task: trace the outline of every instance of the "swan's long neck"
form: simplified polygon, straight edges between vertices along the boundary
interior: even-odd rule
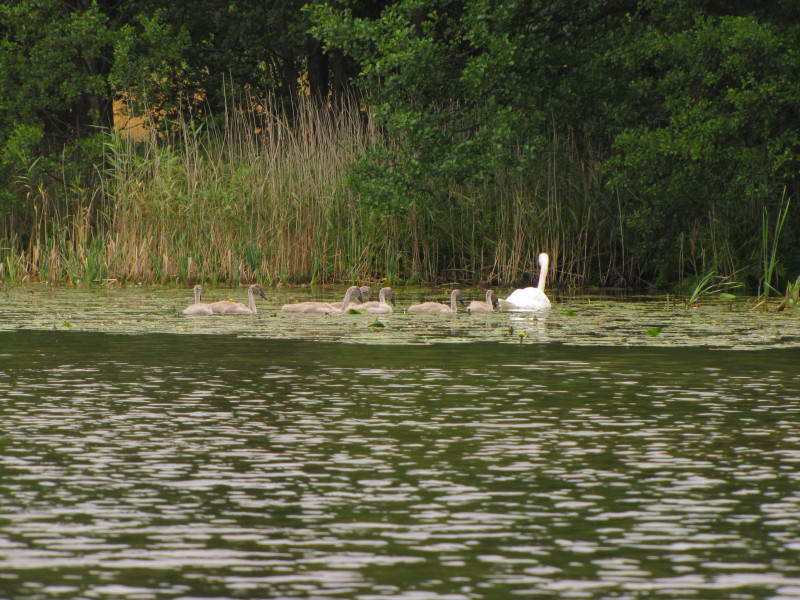
[[[387,294],[387,290],[383,287],[379,292],[379,303],[382,304],[386,304],[387,302],[387,297],[386,299]]]
[[[348,309],[351,302],[352,297],[353,293],[353,289],[349,288],[346,292],[345,296],[343,300],[341,311],[345,313]]]
[[[248,306],[252,314],[257,314],[257,310],[255,301],[254,296],[254,290],[252,286],[248,290]]]
[[[546,283],[546,280],[549,262],[549,256],[545,253],[541,253],[539,256],[540,273],[538,282],[537,289],[544,292]]]
[[[201,302],[202,298],[202,287],[198,285],[194,287],[194,304],[197,304]]]
[[[456,290],[454,290],[451,294],[451,301],[450,303],[452,312],[457,312],[457,299],[458,295]]]
[[[487,290],[486,295],[486,299],[485,301],[490,311],[494,311],[494,307],[492,297],[493,299],[493,291],[491,290]]]

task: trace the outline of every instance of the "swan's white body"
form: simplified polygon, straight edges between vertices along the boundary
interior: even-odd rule
[[[467,309],[470,313],[481,312],[483,313],[488,312],[493,312],[495,303],[494,294],[493,290],[487,290],[485,302],[483,301],[472,301]]]
[[[371,314],[385,314],[393,312],[393,307],[387,301],[387,297],[390,297],[394,303],[395,297],[393,290],[389,287],[383,287],[379,292],[379,299],[377,302],[373,301],[362,304],[359,308],[364,309]]]
[[[499,300],[500,306],[503,310],[541,310],[551,308],[551,302],[544,292],[545,288],[549,259],[547,253],[541,253],[539,257],[540,273],[537,287],[529,287],[522,289],[516,289],[505,299]]]
[[[551,308],[551,303],[545,293],[537,288],[531,287],[521,289],[517,289],[505,299],[501,301],[501,308],[508,310],[537,310]]]
[[[356,286],[351,286],[346,292],[340,307],[333,303],[317,302],[306,302],[283,305],[281,310],[284,312],[310,313],[343,314],[352,308],[351,301],[354,296],[361,298],[361,289]]]
[[[457,313],[457,301],[460,301],[461,297],[461,291],[455,288],[451,293],[450,306],[436,302],[427,302],[410,306],[406,311],[413,313]]]
[[[363,309],[368,304],[377,304],[373,301],[368,303],[371,293],[371,287],[366,285],[360,287],[361,295],[361,300],[363,304],[358,302],[351,299],[351,302],[348,309]],[[337,302],[329,303],[333,306],[340,309],[343,307],[344,303],[342,300]]]
[[[201,285],[195,285],[193,289],[194,297],[194,303],[190,305],[181,312],[186,315],[209,315],[213,314],[210,304],[201,302],[202,298],[203,289]]]
[[[258,293],[261,297],[266,299],[264,291],[259,285],[253,284],[248,289],[248,305],[237,302],[226,300],[215,302],[209,305],[214,314],[257,314],[257,311],[254,297],[254,293]]]

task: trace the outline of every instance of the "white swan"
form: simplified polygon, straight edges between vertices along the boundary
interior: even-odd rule
[[[194,303],[190,305],[181,312],[186,315],[211,315],[213,312],[208,303],[201,303],[203,290],[202,285],[195,285],[193,289],[194,297]]]
[[[472,301],[467,309],[469,313],[482,312],[493,312],[495,305],[497,302],[493,290],[487,290],[485,302],[483,301]]]
[[[457,302],[462,302],[460,290],[455,289],[451,292],[450,301],[450,306],[436,302],[426,302],[408,307],[407,311],[413,313],[457,313]]]
[[[356,309],[361,309],[365,308],[364,304],[369,304],[370,304],[369,300],[371,295],[371,287],[367,285],[360,287],[361,295],[361,300],[363,304],[352,300],[351,301],[349,308]],[[329,303],[333,306],[341,309],[343,306],[343,301],[339,301],[337,302]]]
[[[383,287],[379,292],[379,299],[377,302],[373,301],[362,304],[359,308],[364,309],[370,314],[384,314],[393,312],[393,307],[387,301],[387,297],[392,299],[393,305],[396,301],[395,294],[391,287]]]
[[[361,291],[359,287],[355,286],[351,286],[346,292],[343,300],[340,306],[336,306],[332,303],[318,302],[306,302],[283,305],[281,309],[284,312],[312,313],[342,314],[346,313],[351,307],[351,301],[354,296],[361,298]]]
[[[499,300],[500,308],[504,310],[539,310],[551,308],[551,303],[545,293],[545,286],[549,261],[549,256],[545,253],[541,253],[539,256],[540,273],[537,287],[529,287],[522,289],[516,289],[505,299]]]
[[[254,284],[248,287],[248,305],[228,300],[219,301],[210,304],[211,310],[216,314],[258,314],[255,303],[254,294],[258,293],[262,298],[266,299],[266,295],[260,285]]]

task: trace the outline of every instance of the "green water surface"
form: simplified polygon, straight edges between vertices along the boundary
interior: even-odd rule
[[[423,301],[447,302],[450,288],[398,289],[396,312],[388,315],[338,315],[281,313],[280,307],[285,303],[313,300],[331,301],[341,298],[344,288],[267,289],[267,300],[258,299],[258,315],[219,315],[187,317],[179,312],[192,301],[191,290],[154,288],[53,288],[44,285],[0,290],[0,330],[21,329],[134,333],[224,334],[265,339],[330,340],[359,343],[396,344],[424,344],[441,342],[556,343],[599,346],[696,347],[735,349],[791,348],[800,346],[800,310],[768,313],[751,310],[752,302],[745,299],[732,302],[710,302],[691,309],[673,297],[642,297],[631,302],[600,295],[554,298],[555,304],[550,311],[479,314],[407,314],[404,307]],[[246,302],[245,287],[237,289],[207,289],[207,301],[231,298]],[[464,290],[465,300],[484,299],[484,290]]]
[[[744,307],[716,305],[690,311],[661,300],[627,302],[590,298],[560,301],[548,314],[381,316],[384,328],[368,327],[374,316],[281,315],[276,308],[293,294],[270,294],[257,317],[184,317],[186,290],[53,290],[36,288],[4,292],[0,326],[0,598],[357,598],[361,599],[586,598],[800,598],[800,359],[795,316],[754,314]],[[661,326],[657,337],[643,331]]]

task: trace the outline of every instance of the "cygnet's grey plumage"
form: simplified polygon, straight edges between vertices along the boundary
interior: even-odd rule
[[[387,302],[387,298],[391,298],[393,303],[396,303],[396,299],[395,294],[391,287],[383,287],[379,292],[379,299],[377,302],[373,301],[362,304],[359,308],[364,309],[371,314],[385,314],[393,312],[393,307]]]
[[[371,295],[371,287],[367,285],[360,287],[361,295],[361,303],[353,300],[352,299],[349,308],[356,309],[361,309],[365,308],[364,304],[370,304],[369,300]],[[338,302],[329,303],[333,306],[340,309],[343,307],[343,301],[336,301]]]
[[[198,284],[194,286],[193,290],[194,298],[194,302],[182,311],[184,315],[211,315],[213,312],[209,304],[201,302],[202,298],[203,290],[202,286]]]
[[[341,314],[346,313],[351,307],[351,302],[354,297],[361,298],[361,289],[356,286],[351,286],[345,293],[341,306],[337,306],[332,303],[318,302],[306,302],[282,305],[282,312],[314,313]]]
[[[483,301],[472,301],[467,308],[468,312],[472,313],[479,312],[483,313],[488,312],[493,312],[495,307],[496,301],[493,290],[487,290],[485,302]]]
[[[451,293],[449,306],[438,302],[426,302],[408,307],[407,311],[413,313],[457,313],[457,302],[461,302],[461,291],[455,288]]]
[[[262,298],[266,299],[266,295],[262,287],[256,283],[248,287],[248,305],[237,302],[226,300],[211,303],[210,308],[216,314],[257,314],[254,294],[258,293]]]

